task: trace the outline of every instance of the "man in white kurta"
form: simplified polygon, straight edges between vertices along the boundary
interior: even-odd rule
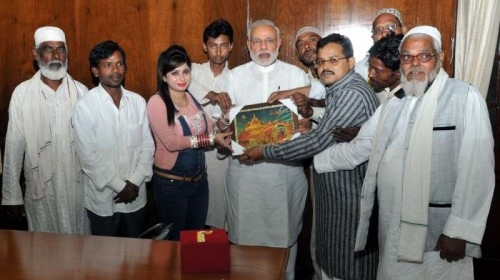
[[[76,149],[83,169],[82,184],[85,191],[85,207],[91,222],[91,230],[93,235],[138,237],[144,230],[145,222],[146,184],[151,178],[153,173],[152,168],[153,163],[154,145],[150,130],[146,112],[146,103],[143,97],[136,93],[126,90],[122,85],[126,68],[125,52],[116,42],[106,41],[98,44],[93,48],[89,57],[92,74],[99,79],[99,85],[94,88],[75,105],[73,116]]]
[[[229,161],[227,180],[228,229],[230,241],[236,244],[266,246],[286,248],[295,245],[302,226],[302,215],[305,203],[307,191],[307,183],[301,162],[279,161],[261,161],[251,165],[241,163],[236,157]],[[269,95],[278,89],[290,89],[307,85],[309,80],[303,70],[294,66],[276,59],[281,41],[278,28],[271,22],[266,20],[261,20],[253,23],[250,28],[247,44],[251,55],[252,61],[235,68],[231,72],[228,85],[228,92],[234,105],[239,106],[267,102]],[[292,247],[287,268],[287,279],[293,279],[296,251],[296,245]]]
[[[192,63],[191,68],[192,81],[189,87],[189,91],[198,101],[202,106],[207,115],[215,119],[221,117],[223,110],[227,113],[232,105],[226,90],[227,82],[230,71],[227,64],[228,59],[233,46],[233,31],[231,25],[225,20],[220,19],[213,22],[205,28],[203,36],[204,41],[203,48],[208,57],[208,61],[202,64]],[[226,210],[225,199],[226,177],[228,162],[227,156],[218,154],[216,148],[212,147],[205,151],[209,189],[209,199],[206,225],[218,228],[224,228],[226,220]]]
[[[449,78],[441,67],[442,60],[440,35],[436,28],[421,25],[409,31],[401,43],[402,78],[407,97],[401,99],[394,98],[382,105],[362,128],[357,138],[350,143],[344,143],[343,152],[330,153],[331,158],[322,158],[329,163],[315,166],[319,172],[329,172],[333,169],[342,168],[341,162],[361,162],[367,159],[367,150],[372,150],[363,190],[360,222],[357,239],[357,249],[361,250],[365,245],[375,193],[378,197],[379,217],[378,225],[380,257],[378,279],[412,279],[473,279],[472,257],[480,257],[480,245],[483,235],[493,193],[495,180],[494,171],[493,140],[487,107],[483,98],[471,85]],[[415,143],[429,143],[431,147],[421,146],[415,151]],[[411,172],[415,170],[422,170],[416,176]],[[412,182],[418,182],[415,189],[406,187],[416,185]],[[427,127],[420,125],[428,121]],[[428,153],[430,157],[421,156]]]
[[[2,195],[2,204],[10,206],[13,210],[24,203],[29,231],[38,231],[77,234],[89,234],[89,223],[83,206],[84,194],[79,182],[79,175],[81,171],[74,148],[71,120],[72,109],[77,100],[87,92],[87,88],[67,74],[67,52],[64,32],[56,27],[46,26],[38,29],[35,33],[35,45],[33,55],[40,69],[33,77],[17,86],[12,95],[9,107],[9,119],[6,138]],[[24,199],[19,181],[24,159],[24,175],[26,182],[26,190]]]

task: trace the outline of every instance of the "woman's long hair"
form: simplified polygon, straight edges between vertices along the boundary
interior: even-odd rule
[[[168,85],[164,80],[164,76],[169,72],[175,69],[184,64],[191,68],[191,61],[186,51],[182,46],[178,45],[172,45],[166,50],[160,54],[158,59],[157,66],[157,91],[164,102],[166,106],[167,112],[167,119],[168,125],[173,125],[175,120],[175,115],[176,109],[171,98]]]

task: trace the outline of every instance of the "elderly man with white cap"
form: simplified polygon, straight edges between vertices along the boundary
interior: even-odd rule
[[[89,91],[84,85],[74,80],[67,72],[68,61],[65,34],[60,28],[49,26],[37,28],[34,36],[35,42],[33,57],[37,62],[39,69],[32,78],[17,86],[12,95],[9,107],[9,118],[6,138],[2,195],[2,205],[10,205],[8,211],[16,216],[23,215],[22,203],[26,214],[29,231],[35,231],[80,234],[89,234],[89,224],[83,204],[84,200],[83,188],[79,184],[79,175],[81,171],[74,148],[71,120],[72,110],[76,101]],[[24,176],[26,180],[26,187],[24,199],[20,184],[20,177],[24,160]]]
[[[401,13],[396,8],[384,8],[377,11],[377,15],[374,20],[372,26],[372,38],[374,43],[390,35],[396,35],[405,34],[408,28],[404,25]],[[310,86],[305,87],[293,90],[273,93],[270,98],[270,102],[292,96],[294,94],[294,99],[300,98],[296,92],[314,99],[323,99],[325,95],[325,91],[323,85],[319,83],[312,82]],[[356,63],[355,67],[355,71],[368,81],[369,80],[368,73],[370,55],[367,53],[363,59]],[[295,39],[297,50],[297,54],[302,63],[312,69],[315,67],[314,63],[310,66],[307,65],[300,55],[298,38],[298,34],[302,32],[312,32],[320,35],[319,30],[313,27],[307,26],[298,31]],[[320,108],[313,108],[313,116],[307,116],[313,119],[318,119],[324,115],[324,109]],[[377,93],[380,103],[384,102],[387,96],[384,91],[381,94]],[[347,132],[353,137],[355,137],[358,130],[354,128],[345,130]],[[301,105],[303,102],[303,98],[301,98],[295,102],[297,102],[300,110]],[[314,70],[310,71],[309,73],[314,72]]]
[[[419,26],[410,30],[404,37],[400,46],[401,78],[406,96],[402,98],[393,98],[379,107],[375,113],[362,127],[359,136],[348,144],[362,147],[350,156],[337,154],[330,161],[330,169],[325,163],[318,172],[330,172],[342,169],[340,163],[351,160],[351,165],[369,161],[361,195],[360,220],[356,240],[356,251],[364,250],[367,242],[371,219],[378,203],[378,237],[380,257],[377,279],[473,279],[472,257],[478,257],[493,194],[495,181],[492,131],[485,101],[476,89],[469,84],[449,77],[442,67],[443,57],[440,32],[432,26]]]

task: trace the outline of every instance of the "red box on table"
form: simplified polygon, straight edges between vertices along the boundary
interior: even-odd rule
[[[226,232],[221,229],[216,229],[212,230],[198,230],[180,231],[180,242],[181,268],[182,272],[222,272],[229,271],[230,267],[229,244]]]

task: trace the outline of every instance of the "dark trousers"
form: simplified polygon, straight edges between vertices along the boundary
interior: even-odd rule
[[[115,213],[111,216],[100,216],[87,209],[87,214],[90,221],[91,231],[92,235],[127,237],[138,237],[145,229],[145,209],[144,207],[134,212],[128,213],[121,213],[119,212]]]
[[[173,223],[173,227],[169,235],[169,240],[180,240],[180,230],[189,230],[204,229],[208,208],[208,184],[206,172],[200,181],[193,183],[189,183],[170,179],[154,174],[152,179],[154,192],[154,198],[159,220],[166,224]]]

